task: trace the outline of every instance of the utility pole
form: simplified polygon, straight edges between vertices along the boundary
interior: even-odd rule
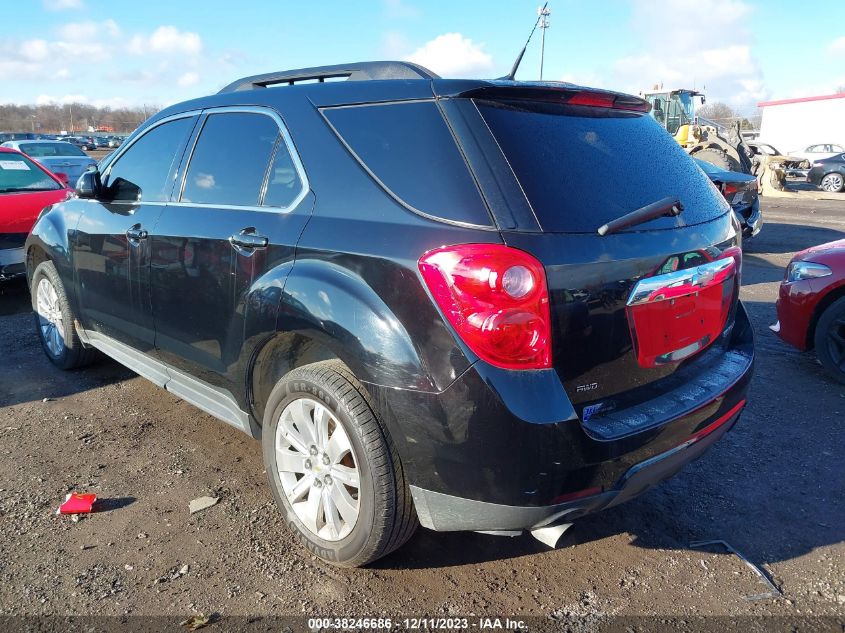
[[[540,67],[540,73],[539,78],[541,82],[543,79],[544,58],[545,38],[546,29],[549,27],[549,18],[551,11],[546,4],[542,7],[538,8],[539,24],[539,28],[541,28],[541,44]]]

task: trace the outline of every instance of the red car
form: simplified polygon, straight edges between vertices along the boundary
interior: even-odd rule
[[[819,360],[830,375],[836,380],[845,384],[845,240],[839,240],[807,249],[796,254],[787,268],[784,280],[781,284],[777,306],[778,322],[771,327],[783,340],[803,351],[815,348]]]
[[[21,152],[10,148],[0,147],[0,282],[25,274],[24,257],[24,243],[41,210],[48,206],[65,200],[71,196],[74,191],[67,185],[67,177],[62,178],[63,174],[54,174]]]

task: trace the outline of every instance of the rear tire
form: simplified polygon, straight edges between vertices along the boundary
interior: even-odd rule
[[[833,379],[845,384],[845,297],[837,300],[824,311],[818,321],[815,332],[815,345],[816,353],[825,370]]]
[[[95,349],[84,347],[75,329],[76,317],[71,308],[62,282],[52,261],[44,261],[36,267],[32,277],[30,291],[36,329],[43,349],[49,360],[55,365],[66,370],[75,369],[88,365],[98,357]]]
[[[825,191],[831,193],[837,193],[843,191],[845,188],[845,176],[838,173],[830,173],[823,177],[820,184],[820,188]]]
[[[272,493],[292,532],[312,553],[328,563],[345,567],[362,566],[386,555],[403,545],[414,533],[418,522],[402,466],[389,434],[378,421],[368,394],[350,371],[340,361],[323,361],[293,370],[276,385],[269,398],[263,421],[262,438],[264,461]]]
[[[740,171],[739,166],[735,160],[724,151],[716,148],[706,148],[693,153],[692,156],[726,170],[731,171]]]

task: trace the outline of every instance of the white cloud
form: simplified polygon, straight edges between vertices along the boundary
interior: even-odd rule
[[[618,59],[612,68],[613,88],[635,93],[661,83],[666,88],[706,88],[709,103],[721,101],[743,110],[751,108],[771,94],[765,87],[761,66],[752,54],[751,39],[747,24],[752,15],[752,6],[741,0],[674,0],[669,11],[663,0],[640,0],[632,5],[632,19],[633,39],[644,44],[640,53]],[[706,23],[702,23],[702,16],[707,16]]]
[[[51,11],[58,11],[83,8],[84,4],[81,0],[43,0],[43,3],[46,8]]]
[[[20,48],[20,55],[24,60],[34,62],[39,62],[47,60],[50,56],[49,44],[44,40],[38,39],[28,40],[22,42]]]
[[[845,55],[845,36],[840,36],[831,42],[831,43],[828,47],[828,52],[834,55]]]
[[[0,41],[0,80],[38,81],[56,74],[55,67],[58,63],[89,62],[93,59],[102,60],[110,57],[111,50],[106,44],[95,41],[72,42],[61,40],[51,40],[35,39],[20,41],[9,39]]]
[[[69,23],[59,27],[58,33],[61,38],[72,42],[91,41],[99,37],[107,37],[115,38],[119,36],[121,31],[115,20],[109,19],[101,22],[88,21],[73,23]]]
[[[149,53],[166,54],[177,54],[198,55],[202,50],[202,40],[196,32],[182,31],[173,26],[165,25],[158,28],[148,37],[141,35],[136,35],[130,40],[129,49],[130,53],[141,55]]]
[[[479,76],[493,69],[493,58],[485,52],[483,44],[479,44],[457,32],[442,34],[426,43],[404,59],[422,65],[437,73],[447,77],[458,77]]]
[[[63,105],[71,103],[88,103],[89,99],[86,95],[78,94],[69,94],[59,97],[43,94],[36,97],[36,105],[45,105],[56,104]]]
[[[110,97],[112,98],[100,99],[95,99],[91,101],[92,105],[99,108],[108,107],[112,109],[116,109],[132,107],[134,104],[122,97]]]
[[[194,184],[198,187],[205,189],[213,189],[216,185],[215,178],[213,175],[204,173],[199,171],[197,175],[194,179]]]
[[[178,84],[183,87],[187,87],[192,86],[200,82],[200,78],[199,74],[195,72],[189,71],[180,76],[178,80]]]

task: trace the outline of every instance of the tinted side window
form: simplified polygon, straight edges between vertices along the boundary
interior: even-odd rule
[[[323,113],[342,138],[372,174],[395,196],[413,208],[432,216],[484,226],[491,225],[490,216],[457,145],[438,108],[432,101],[325,109]]]
[[[301,190],[303,185],[284,140],[280,138],[277,145],[276,154],[270,171],[263,206],[282,207],[287,207],[293,202]]]
[[[268,116],[256,113],[229,112],[209,115],[202,129],[187,171],[182,201],[205,204],[259,206],[262,188],[272,154],[280,137],[280,131],[275,121]]]
[[[176,154],[195,124],[195,117],[187,117],[167,122],[152,129],[131,145],[124,154],[117,159],[109,173],[106,184],[108,195],[112,200],[133,201],[165,201],[169,194],[169,183],[167,177],[176,158]]]

